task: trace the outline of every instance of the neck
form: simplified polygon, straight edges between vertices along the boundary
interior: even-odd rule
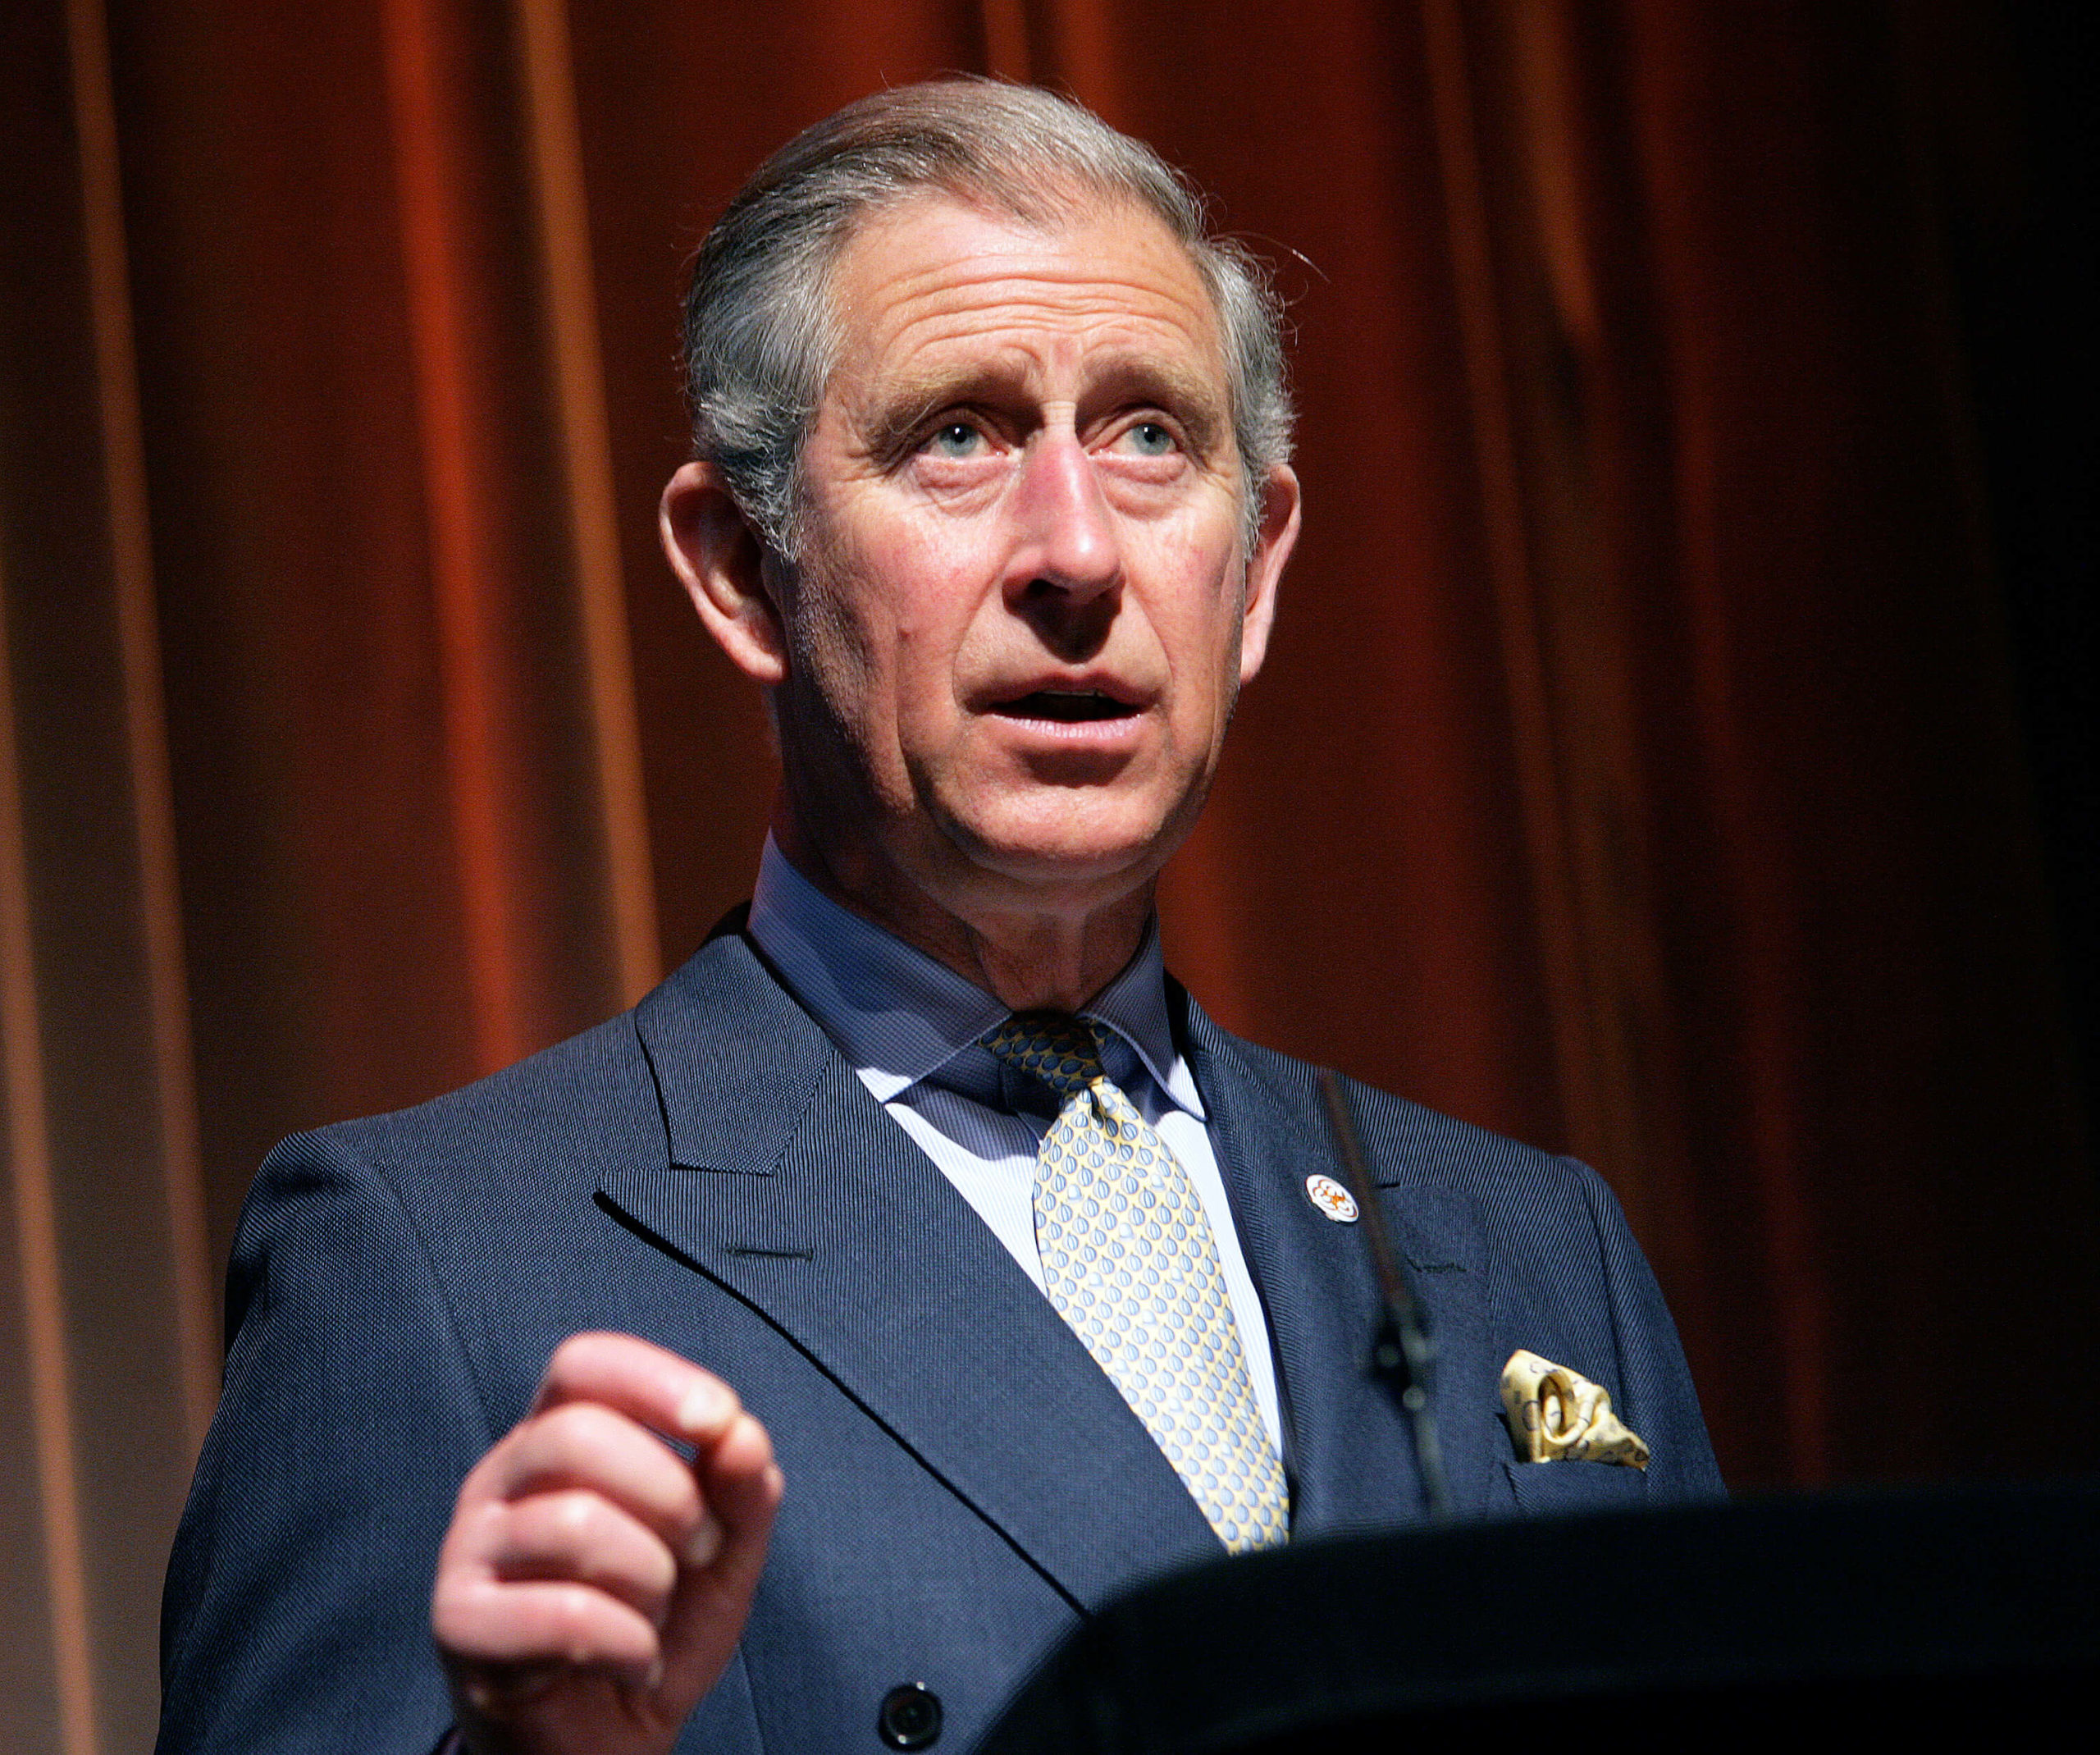
[[[829,858],[800,830],[786,808],[776,808],[772,829],[781,851],[805,877],[840,905],[871,921],[989,993],[1013,1012],[1040,1009],[1076,1012],[1111,982],[1137,953],[1153,907],[1155,879],[1096,907],[1060,909],[1044,905],[1003,907],[995,904],[948,906],[883,862],[867,859],[842,871],[846,861]]]

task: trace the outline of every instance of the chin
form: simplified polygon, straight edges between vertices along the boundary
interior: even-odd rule
[[[1077,808],[1061,800],[1058,810],[1031,811],[1011,821],[952,822],[948,836],[972,866],[1029,893],[1059,895],[1071,904],[1092,907],[1121,896],[1154,877],[1186,834],[1187,820],[1162,821],[1157,810]]]

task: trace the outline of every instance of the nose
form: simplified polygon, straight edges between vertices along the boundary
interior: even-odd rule
[[[1052,430],[1038,434],[1024,457],[1013,505],[1019,541],[1010,560],[1012,587],[1038,598],[1052,592],[1075,605],[1091,602],[1114,587],[1121,577],[1121,555],[1116,524],[1084,446],[1071,432]]]

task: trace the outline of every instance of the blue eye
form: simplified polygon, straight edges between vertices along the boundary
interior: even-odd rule
[[[1153,421],[1141,421],[1132,427],[1126,435],[1135,449],[1143,455],[1155,456],[1168,455],[1176,446],[1175,435],[1162,423]]]
[[[970,455],[981,441],[981,434],[966,422],[956,421],[947,423],[935,431],[928,440],[928,447],[943,456],[958,458]]]

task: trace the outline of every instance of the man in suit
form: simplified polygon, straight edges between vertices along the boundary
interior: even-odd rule
[[[1379,1301],[1308,1067],[1226,1035],[1160,969],[1153,888],[1202,806],[1239,687],[1258,670],[1299,515],[1274,308],[1251,262],[1206,235],[1196,199],[1150,151],[1044,93],[959,81],[884,94],[818,125],[763,167],[702,247],[687,317],[696,453],[664,496],[665,547],[713,637],[767,693],[783,778],[753,903],[633,1012],[435,1104],[287,1141],[258,1177],[235,1249],[227,1390],[170,1569],[163,1748],[660,1752],[968,1748],[1049,1644],[1119,1590],[1168,1568],[1319,1533],[1404,1524],[1425,1511],[1407,1433],[1362,1364]],[[1352,1086],[1372,1175],[1441,1349],[1436,1397],[1457,1510],[1487,1515],[1705,1494],[1719,1484],[1668,1314],[1609,1194],[1591,1172]],[[1522,1346],[1596,1378],[1648,1442],[1650,1466],[1517,1462],[1497,1402],[1503,1362]]]

